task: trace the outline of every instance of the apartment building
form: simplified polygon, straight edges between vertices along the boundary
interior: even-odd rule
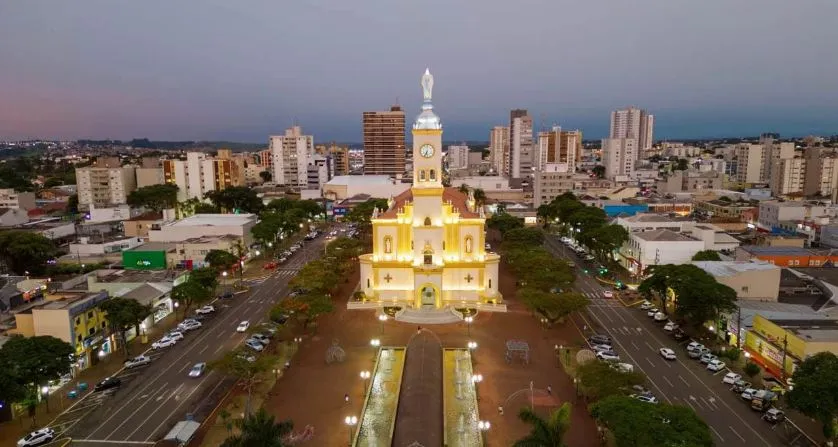
[[[334,170],[332,163],[333,159],[331,157],[322,155],[313,155],[311,158],[307,167],[307,189],[320,190],[332,178],[331,174]]]
[[[332,143],[326,149],[326,155],[332,158],[332,171],[330,174],[330,178],[340,175],[347,175],[350,173],[349,150],[348,146],[342,146]]]
[[[13,189],[0,189],[0,208],[20,209],[28,211],[37,207],[35,202],[36,196],[33,192],[17,192]]]
[[[804,190],[806,175],[806,159],[800,157],[796,158],[778,159],[772,161],[771,166],[771,174],[769,180],[769,185],[773,196],[778,197],[794,194],[802,194]]]
[[[806,149],[804,152],[806,163],[806,178],[804,184],[803,192],[806,197],[811,196],[818,195],[831,198],[834,204],[838,199],[838,157],[834,148],[811,147]]]
[[[405,113],[399,105],[394,105],[387,111],[380,111],[364,112],[362,117],[364,146],[364,175],[388,175],[395,178],[401,178],[405,172],[405,159],[406,155],[405,142]],[[436,148],[441,152],[442,148]]]
[[[77,192],[80,206],[87,209],[91,205],[106,207],[112,205],[127,203],[127,196],[137,188],[135,166],[121,166],[118,158],[112,157],[103,157],[102,161],[97,160],[92,166],[81,168],[76,168],[76,174]]]
[[[515,109],[510,111],[509,140],[509,177],[514,178],[518,178],[527,177],[531,175],[533,164],[533,154],[534,150],[533,139],[533,125],[532,118],[525,109]]]
[[[293,126],[285,131],[285,135],[277,136],[270,136],[269,146],[272,156],[273,173],[272,178],[273,182],[279,185],[305,187],[308,182],[307,166],[314,153],[313,135],[303,135],[301,126]]]
[[[561,172],[572,173],[576,172],[577,162],[581,162],[582,146],[582,132],[578,130],[570,131],[563,131],[560,126],[554,126],[550,132],[540,132],[538,136],[538,147],[536,161],[533,167],[537,170],[542,170],[547,164],[555,164],[557,169]]]
[[[573,191],[575,182],[572,173],[566,171],[567,165],[559,163],[549,163],[533,173],[533,206],[537,208],[542,205],[551,203],[558,196],[566,192]]]
[[[649,114],[646,110],[633,107],[612,111],[611,115],[609,139],[624,139],[629,138],[637,140],[637,149],[635,155],[635,159],[639,159],[642,152],[651,149],[653,144],[654,122],[654,115]]]
[[[448,146],[447,158],[448,162],[448,167],[450,170],[467,169],[469,166],[469,147],[464,144],[459,145],[452,145]]]
[[[691,170],[686,171],[675,171],[671,173],[664,179],[657,181],[657,189],[659,193],[697,192],[721,189],[723,187],[725,176],[722,172],[716,171],[707,171],[703,172]]]
[[[631,232],[628,241],[620,248],[619,255],[621,264],[634,275],[643,275],[649,266],[671,264],[682,264],[691,262],[692,257],[698,252],[704,250],[704,242],[667,229],[656,229],[658,230]]]
[[[635,170],[635,164],[637,160],[638,144],[637,140],[633,138],[609,138],[607,139],[602,139],[602,159],[605,170],[605,177],[612,180],[619,176],[633,177]]]
[[[207,192],[217,189],[217,184],[225,185],[224,181],[216,181],[216,168],[214,159],[208,157],[204,152],[190,152],[186,154],[186,160],[168,159],[163,161],[163,176],[166,183],[178,186],[178,200],[198,199],[202,200]]]
[[[788,142],[777,142],[768,137],[763,137],[758,144],[750,144],[744,143],[735,146],[738,167],[736,181],[740,183],[768,183],[771,177],[773,166],[781,160],[794,158],[795,154],[795,148],[794,143]]]
[[[759,226],[765,229],[770,230],[778,228],[781,222],[790,221],[805,221],[820,216],[835,215],[836,209],[827,206],[804,202],[790,201],[781,202],[779,201],[766,201],[759,204]]]
[[[503,126],[494,126],[490,132],[489,143],[489,158],[492,170],[499,175],[509,176],[509,141],[509,127]]]

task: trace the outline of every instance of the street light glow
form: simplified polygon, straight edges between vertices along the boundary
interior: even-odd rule
[[[43,386],[41,389],[42,394],[47,395],[49,391],[49,387],[47,386]]]
[[[380,346],[380,340],[378,339],[371,339],[370,344],[372,345],[370,346],[376,347]]]
[[[387,321],[388,317],[386,316],[388,315],[382,314],[378,316],[379,321],[383,322],[386,321]]]
[[[464,321],[468,324],[472,323],[473,321],[473,317],[471,316],[466,316],[464,319]]]
[[[226,278],[227,274],[228,274],[227,271],[223,271],[222,274],[222,276]]]
[[[347,416],[345,419],[345,424],[349,426],[353,426],[357,424],[358,420],[359,419],[355,416]]]
[[[468,349],[473,350],[477,348],[477,343],[473,341],[469,341],[467,345]]]
[[[478,383],[482,382],[483,378],[482,374],[476,374],[472,375],[472,382],[474,383]]]
[[[479,420],[478,425],[479,430],[484,431],[485,431],[489,430],[491,425],[489,421],[480,421]]]
[[[372,376],[371,375],[370,371],[361,371],[360,373],[360,377],[363,379],[368,379]]]

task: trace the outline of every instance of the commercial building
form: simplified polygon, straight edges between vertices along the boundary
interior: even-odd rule
[[[806,163],[806,175],[803,192],[806,197],[818,195],[824,197],[829,197],[833,203],[838,202],[838,155],[833,148],[811,147],[804,151]]]
[[[534,148],[533,139],[533,123],[532,118],[525,109],[512,109],[510,113],[508,162],[504,162],[510,166],[508,176],[512,178],[517,178],[528,177],[532,174]]]
[[[802,362],[809,357],[820,352],[830,352],[838,355],[838,321],[818,319],[808,320],[793,320],[769,319],[757,314],[753,319],[752,327],[746,334],[744,348],[754,360],[766,367],[771,372],[777,374],[782,378],[791,377]]]
[[[642,152],[651,149],[654,141],[653,137],[654,133],[654,117],[645,110],[632,107],[611,112],[609,139],[632,139],[636,140],[637,148],[635,154],[635,160],[639,159]]]
[[[34,193],[30,192],[17,192],[13,189],[0,189],[0,208],[22,209],[27,211],[36,208],[36,197]]]
[[[741,245],[741,241],[732,236],[721,228],[711,224],[704,223],[693,225],[684,231],[693,238],[704,242],[704,250],[720,251],[732,253],[737,247]]]
[[[533,175],[533,205],[536,207],[552,202],[556,197],[566,192],[573,191],[575,182],[572,173],[566,172],[567,166],[561,163],[550,163],[541,166],[541,169],[535,171]]]
[[[464,144],[460,145],[449,145],[447,155],[448,167],[450,170],[467,169],[469,166],[469,147]]]
[[[272,156],[272,181],[278,185],[298,187],[305,187],[308,182],[307,167],[310,159],[314,154],[313,135],[304,135],[300,126],[293,126],[285,131],[285,135],[275,136],[270,136],[269,146]]]
[[[697,222],[687,218],[672,217],[667,214],[644,213],[642,212],[629,216],[616,216],[615,224],[622,226],[630,233],[642,231],[667,230],[678,233],[684,232],[693,226]]]
[[[364,157],[364,175],[386,175],[396,178],[401,178],[405,171],[405,114],[399,105],[394,105],[387,111],[364,112],[362,118],[363,123]]]
[[[682,264],[691,262],[692,257],[698,252],[704,250],[704,242],[667,229],[659,229],[648,231],[639,231],[630,233],[629,239],[619,250],[620,263],[633,275],[644,275],[648,266],[670,264]]]
[[[769,183],[773,197],[779,197],[797,193],[802,194],[804,190],[807,170],[806,169],[806,159],[802,158],[789,158],[773,160],[771,168],[771,174],[769,179]]]
[[[564,131],[558,126],[554,126],[550,132],[540,132],[538,136],[538,148],[536,160],[534,167],[536,171],[541,170],[547,170],[547,164],[557,165],[549,170],[554,172],[576,173],[577,162],[581,161],[582,145],[582,132],[578,130],[570,131]]]
[[[718,282],[726,285],[735,290],[739,299],[776,302],[779,295],[782,268],[768,262],[732,261],[699,261],[692,263],[713,276]]]
[[[489,156],[491,167],[491,171],[499,175],[509,176],[509,144],[510,140],[509,133],[509,127],[503,126],[494,126],[490,132],[489,143]]]
[[[371,198],[383,198],[385,199],[396,196],[407,190],[411,185],[397,182],[392,177],[385,175],[374,175],[352,176],[346,176],[337,176],[333,178],[323,186],[322,196],[328,199],[338,201],[345,200],[351,197],[363,194],[367,195]]]
[[[735,258],[737,261],[760,260],[782,267],[816,267],[835,266],[838,261],[838,253],[833,250],[823,249],[814,249],[798,247],[778,246],[740,246],[735,251]]]
[[[135,166],[114,166],[111,162],[99,164],[97,159],[97,163],[90,167],[76,168],[76,181],[78,192],[79,205],[85,209],[93,205],[104,207],[117,204],[127,204],[127,196],[137,188]],[[111,166],[101,166],[106,163]]]
[[[334,171],[331,157],[315,154],[309,159],[309,163],[307,167],[307,189],[317,191],[317,196],[319,196],[321,189],[332,177],[331,173]]]
[[[251,231],[257,220],[257,216],[253,214],[196,214],[177,221],[164,223],[157,229],[152,228],[149,232],[149,240],[153,242],[180,242],[202,236],[221,236],[232,235],[240,239],[245,247],[249,247],[253,241]]]
[[[779,228],[781,222],[788,221],[803,221],[822,216],[830,216],[835,215],[836,209],[819,203],[815,203],[792,201],[764,201],[759,204],[759,218],[758,223],[761,228],[772,231]]]
[[[709,171],[703,172],[691,170],[685,171],[676,171],[669,173],[665,179],[657,181],[657,193],[701,192],[722,189],[725,179],[723,172],[715,171]]]
[[[695,200],[695,209],[710,217],[720,217],[738,220],[744,220],[746,214],[753,214],[758,208],[747,202],[736,202],[714,199],[710,200]]]
[[[610,138],[601,140],[602,150],[602,161],[605,168],[605,177],[612,180],[618,177],[633,177],[639,149],[637,140],[633,138]]]

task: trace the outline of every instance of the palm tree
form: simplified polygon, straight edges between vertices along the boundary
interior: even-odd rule
[[[273,416],[269,414],[263,408],[256,413],[243,419],[236,420],[236,425],[240,432],[238,435],[228,437],[221,445],[221,447],[285,447],[291,445],[286,441],[293,429],[293,422],[289,420],[277,422]]]
[[[473,194],[475,201],[478,207],[485,205],[486,201],[486,195],[483,189],[479,188],[475,188],[477,189],[474,189]]]
[[[469,190],[468,184],[462,183],[458,189],[459,192],[464,194],[468,194]]]
[[[547,420],[537,414],[529,407],[522,408],[519,414],[519,419],[532,426],[530,433],[526,436],[516,441],[512,447],[565,447],[566,445],[563,441],[564,436],[570,427],[571,403],[564,403],[560,408],[552,412]]]

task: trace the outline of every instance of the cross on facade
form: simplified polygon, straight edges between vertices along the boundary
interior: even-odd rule
[[[469,283],[475,278],[469,273],[464,279]]]
[[[389,285],[389,283],[393,278],[389,273],[383,278]]]

